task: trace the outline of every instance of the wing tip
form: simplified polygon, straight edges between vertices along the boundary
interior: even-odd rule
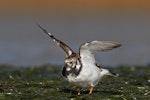
[[[114,48],[117,48],[122,46],[122,44],[117,42],[116,41]]]
[[[35,24],[45,33],[51,36],[53,34],[50,33],[45,29],[38,23]]]

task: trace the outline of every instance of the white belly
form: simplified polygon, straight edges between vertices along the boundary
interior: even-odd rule
[[[100,78],[100,73],[99,68],[98,68],[94,66],[83,66],[81,71],[79,75],[76,77],[70,75],[67,77],[68,81],[75,84],[76,85],[84,88],[85,87],[91,87],[92,86],[93,87],[99,82]]]

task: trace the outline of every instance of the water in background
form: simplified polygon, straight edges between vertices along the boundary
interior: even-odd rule
[[[43,16],[41,13],[34,15],[17,14],[5,15],[1,14],[0,21],[0,64],[11,64],[19,66],[22,65],[36,65],[48,63],[53,64],[63,64],[65,56],[62,50],[46,35],[37,27],[36,23],[39,23],[55,36],[59,39],[63,41],[67,44],[72,47],[74,51],[78,52],[80,44],[93,40],[104,40],[117,41],[121,43],[122,47],[113,50],[108,52],[96,53],[96,60],[104,65],[108,65],[113,66],[126,64],[129,65],[142,65],[150,63],[150,16],[146,14],[141,13],[131,14],[133,13],[123,14],[118,13],[104,14],[84,14],[80,13],[64,14],[48,14]]]

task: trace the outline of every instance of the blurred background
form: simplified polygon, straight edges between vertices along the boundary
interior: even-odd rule
[[[36,23],[39,23],[55,36],[59,39],[63,41],[67,44],[72,47],[75,52],[79,52],[79,47],[82,43],[87,42],[93,40],[103,40],[116,41],[121,43],[122,47],[113,50],[108,52],[96,53],[96,60],[106,66],[129,65],[145,65],[150,63],[150,0],[0,0],[0,64],[11,64],[17,66],[39,65],[46,64],[62,65],[65,58],[65,55],[61,49],[46,35],[37,27]]]

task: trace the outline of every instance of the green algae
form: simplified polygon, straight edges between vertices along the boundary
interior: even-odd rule
[[[105,77],[102,82],[99,83],[95,88],[92,95],[88,94],[89,90],[87,89],[82,90],[81,94],[79,97],[77,94],[78,88],[67,82],[61,77],[60,67],[53,66],[49,65],[38,66],[24,67],[18,67],[0,65],[0,100],[30,100],[28,99],[37,100],[149,100],[150,98],[150,67],[148,66],[122,66],[114,68],[108,68],[114,72],[115,72],[119,73],[119,77]]]

